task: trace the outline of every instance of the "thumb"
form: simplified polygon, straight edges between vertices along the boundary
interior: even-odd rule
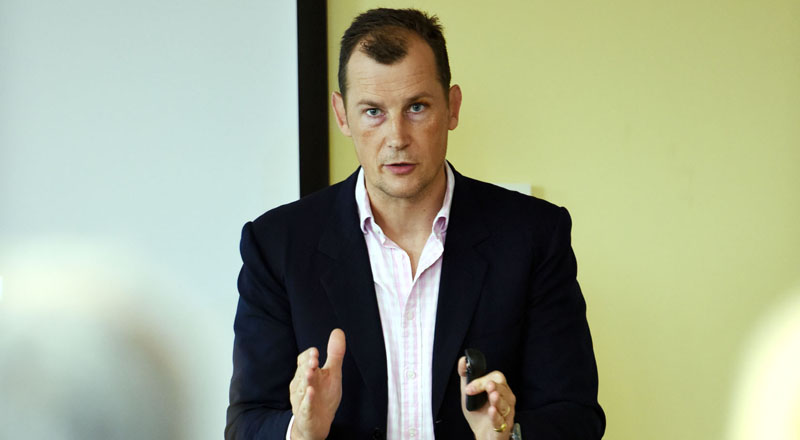
[[[342,363],[346,348],[346,341],[344,332],[340,329],[337,328],[332,331],[330,335],[327,347],[327,358],[323,368],[341,371]]]
[[[462,394],[465,394],[465,389],[467,384],[466,379],[466,357],[462,356],[458,362],[457,372],[460,377],[460,382],[461,390]]]
[[[461,396],[460,400],[461,402],[462,412],[467,413],[466,406],[466,390],[466,357],[463,356],[459,358],[457,369],[458,374],[460,377],[460,386]]]
[[[459,358],[457,369],[458,373],[462,378],[466,378],[466,358],[467,357],[463,356]]]

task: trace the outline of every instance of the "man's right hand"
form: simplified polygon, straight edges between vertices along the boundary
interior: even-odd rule
[[[290,384],[290,398],[294,419],[291,434],[292,440],[310,440],[323,439],[327,437],[342,396],[342,363],[346,348],[345,335],[341,329],[334,329],[330,335],[327,348],[327,360],[323,367],[319,369],[319,353],[316,347],[311,347],[297,356],[297,369],[294,377]]]

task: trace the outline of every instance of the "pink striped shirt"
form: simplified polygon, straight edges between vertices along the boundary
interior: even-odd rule
[[[434,331],[444,245],[454,186],[454,177],[448,163],[446,167],[447,183],[443,204],[433,221],[431,233],[424,247],[414,277],[408,254],[382,233],[380,226],[375,223],[364,181],[363,169],[359,171],[355,194],[362,230],[365,236],[381,320],[387,360],[388,392],[387,440],[412,439],[416,438],[433,439],[432,390],[432,364]]]

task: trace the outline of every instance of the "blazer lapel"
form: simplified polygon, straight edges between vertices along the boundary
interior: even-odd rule
[[[489,236],[489,230],[482,221],[480,209],[471,196],[467,179],[454,171],[456,181],[444,250],[434,338],[432,375],[432,408],[434,419],[438,413],[451,375],[456,369],[456,363],[460,355],[459,351],[467,332],[482,289],[483,282],[487,267],[487,261],[475,249],[476,245]]]
[[[352,355],[369,392],[373,396],[376,410],[385,427],[388,406],[387,377],[385,347],[370,262],[362,230],[359,225],[359,219],[354,194],[356,174],[353,174],[345,183],[337,197],[337,212],[334,219],[324,232],[320,240],[318,250],[330,258],[330,264],[322,272],[321,281],[346,336],[347,352]]]

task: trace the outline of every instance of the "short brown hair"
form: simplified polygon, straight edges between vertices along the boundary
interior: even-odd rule
[[[431,48],[435,58],[439,80],[443,87],[446,97],[450,86],[451,76],[445,40],[438,17],[429,15],[416,9],[397,9],[380,8],[367,11],[356,17],[344,34],[341,40],[338,74],[339,91],[345,96],[347,83],[346,67],[356,45],[360,43],[361,49],[369,57],[382,64],[392,64],[407,56],[408,32],[412,32],[422,38]]]

